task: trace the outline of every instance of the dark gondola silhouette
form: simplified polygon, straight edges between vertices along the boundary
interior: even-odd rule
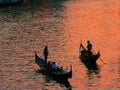
[[[47,75],[48,76],[50,76],[58,79],[58,78],[62,80],[63,79],[73,78],[72,77],[72,67],[70,64],[70,71],[68,72],[64,70],[61,68],[60,68],[57,66],[58,69],[56,70],[52,70],[51,66],[53,62],[52,61],[50,62],[46,62],[46,63],[45,65],[45,60],[44,59],[39,57],[35,51],[35,63],[41,68],[41,72]]]
[[[100,56],[100,54],[99,50],[97,54],[94,54],[92,51],[90,55],[89,52],[89,50],[88,52],[82,44],[81,42],[80,46],[80,50],[79,48],[80,53],[80,57],[79,57],[81,61],[85,66],[87,69],[87,74],[89,78],[93,73],[97,75],[99,78],[100,76],[100,69],[97,64],[96,62]]]
[[[92,52],[91,51],[92,54],[89,54],[89,53],[82,44],[81,42],[80,46],[80,50],[79,48],[80,53],[80,57],[79,57],[82,62],[90,64],[95,63],[96,63],[96,62],[100,56],[100,54],[99,50],[97,54],[95,54]]]

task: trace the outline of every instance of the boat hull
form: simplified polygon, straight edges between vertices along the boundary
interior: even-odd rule
[[[65,79],[72,78],[72,67],[71,65],[71,70],[68,72],[64,71],[64,70],[59,68],[60,71],[56,72],[55,72],[48,68],[46,68],[45,63],[43,58],[40,58],[35,52],[35,63],[41,68],[41,72],[47,75],[51,76],[55,78]]]
[[[81,61],[85,63],[96,63],[96,62],[100,56],[100,52],[97,53],[97,54],[89,56],[85,56],[81,55],[80,56]]]

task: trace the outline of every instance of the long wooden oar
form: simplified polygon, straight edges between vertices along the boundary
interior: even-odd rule
[[[106,63],[102,60],[104,59],[101,59],[101,56],[99,59],[105,64]],[[95,53],[96,55],[96,53],[92,48],[93,53]]]

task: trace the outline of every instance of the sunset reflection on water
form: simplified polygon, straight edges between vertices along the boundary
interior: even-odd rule
[[[84,74],[82,70],[81,72],[81,68],[79,69],[77,68],[80,66],[76,64],[74,69],[78,69],[78,70],[79,71],[75,70],[75,72],[76,72],[73,78],[76,78],[77,76],[77,80],[80,82],[81,81],[81,83],[76,83],[76,79],[74,79],[70,80],[72,84],[76,85],[77,88],[78,86],[84,89],[86,86],[83,85],[85,82],[89,84],[90,84],[90,88],[93,90],[99,89],[100,90],[106,90],[105,87],[107,86],[111,86],[108,88],[111,88],[114,83],[114,78],[116,82],[119,82],[120,80],[120,76],[114,73],[118,71],[118,68],[114,66],[118,66],[118,60],[120,56],[120,30],[119,32],[120,24],[120,15],[119,8],[120,2],[114,1],[113,0],[110,2],[105,1],[93,2],[88,2],[79,4],[77,3],[69,2],[65,4],[66,6],[65,13],[66,11],[64,22],[64,32],[67,38],[66,39],[66,45],[70,56],[69,57],[73,56],[74,58],[79,56],[77,54],[79,46],[81,42],[85,45],[87,44],[86,41],[89,40],[92,42],[93,46],[93,51],[97,52],[99,49],[101,53],[101,56],[99,60],[96,62],[100,65],[101,71],[100,73],[101,77],[94,80],[95,79],[89,81],[82,80],[80,80],[85,78],[87,77],[82,77]],[[120,84],[116,84],[116,85],[113,89],[117,88]],[[77,57],[76,59],[73,61],[76,61]],[[81,73],[82,75],[82,76],[80,75]],[[104,63],[103,61],[104,59]]]
[[[24,0],[25,5],[19,5],[15,7],[6,7],[0,9],[0,20],[1,18],[0,25],[0,52],[1,50],[0,57],[0,84],[1,90],[61,90],[67,90],[70,86],[72,90],[119,90],[120,86],[119,81],[120,83],[120,29],[120,1],[118,0],[66,0],[68,1],[63,0],[59,1],[51,0],[36,0],[34,3],[34,0]],[[34,61],[34,49],[38,54],[39,56],[43,57],[43,49],[45,45],[48,45],[49,55],[48,60],[55,61],[59,66],[63,66],[63,68],[69,70],[71,64],[72,65],[73,71],[73,78],[69,80],[69,87],[58,82],[54,80],[49,80],[49,78],[42,74],[36,72],[39,68]],[[96,70],[93,69],[91,73],[87,67],[83,64],[79,58],[79,48],[81,41],[86,48],[87,40],[91,41],[93,45],[93,51],[97,53],[99,50],[102,56],[97,60]]]

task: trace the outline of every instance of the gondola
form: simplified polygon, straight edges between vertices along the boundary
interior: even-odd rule
[[[57,66],[58,69],[54,71],[54,70],[51,69],[53,68],[48,67],[48,64],[49,63],[50,66],[51,64],[52,63],[54,62],[50,62],[51,61],[47,62],[46,66],[45,63],[44,59],[38,56],[36,52],[35,53],[35,63],[41,68],[41,72],[49,76],[51,76],[58,79],[65,79],[72,78],[72,67],[70,64],[70,71],[68,72],[64,70],[61,68],[60,68]]]
[[[80,52],[80,60],[86,64],[92,64],[96,63],[96,62],[100,56],[100,52],[99,51],[97,52],[99,53],[95,54],[92,52],[93,53],[89,55],[87,51],[83,45],[82,44],[81,42],[80,46],[80,50],[79,48]]]

